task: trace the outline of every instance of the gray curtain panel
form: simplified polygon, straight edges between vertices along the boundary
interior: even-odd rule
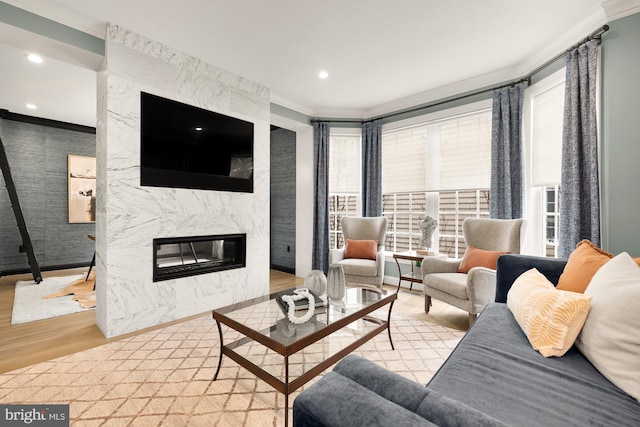
[[[371,217],[382,216],[382,161],[381,120],[376,120],[372,122],[362,123],[362,212],[364,217]]]
[[[328,122],[313,122],[314,138],[314,208],[312,269],[320,270],[327,274],[328,270],[329,234],[328,188],[329,182],[329,149],[330,127]]]
[[[559,194],[559,211],[560,215],[559,226],[558,257],[567,258],[580,240],[587,239],[600,246],[600,211],[596,111],[596,102],[598,47],[599,40],[591,40],[566,54],[566,75],[565,104],[563,130],[561,182]]]
[[[500,219],[514,219],[523,217],[524,183],[524,175],[522,129],[521,128],[524,91],[527,85],[526,81],[516,85],[495,90],[493,95],[492,124],[491,171],[490,206],[490,217]]]

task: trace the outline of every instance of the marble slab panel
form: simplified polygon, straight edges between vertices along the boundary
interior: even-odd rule
[[[175,320],[269,293],[269,92],[267,88],[117,26],[110,24],[107,30],[105,72],[99,78],[98,159],[98,198],[97,251],[98,292],[97,323],[106,336],[110,337]],[[140,91],[146,92],[254,122],[254,193],[244,193],[149,187],[140,187]],[[152,281],[152,241],[158,237],[192,236],[230,233],[247,233],[247,267],[158,282]]]

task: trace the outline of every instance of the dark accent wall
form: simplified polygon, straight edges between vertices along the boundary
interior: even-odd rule
[[[87,238],[87,234],[95,234],[95,225],[91,223],[83,224],[68,224],[68,211],[67,155],[95,156],[95,129],[66,124],[43,120],[31,120],[15,115],[18,120],[10,119],[5,113],[0,120],[0,135],[4,144],[27,227],[40,268],[44,270],[90,264],[94,249],[94,242]],[[0,275],[31,271],[25,254],[18,251],[22,241],[3,178],[0,174]]]
[[[271,131],[270,158],[270,189],[271,193],[270,202],[270,260],[271,268],[291,273],[295,273],[296,211],[296,136],[295,132],[280,128]]]

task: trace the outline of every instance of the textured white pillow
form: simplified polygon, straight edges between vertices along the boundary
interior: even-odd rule
[[[559,357],[565,354],[572,346],[585,321],[589,311],[591,296],[569,291],[557,290],[549,280],[536,269],[532,268],[524,273],[515,280],[507,295],[507,304],[517,322],[524,332],[533,348],[546,357],[555,356]]]
[[[623,252],[602,266],[596,273],[585,291],[586,295],[592,295],[591,310],[575,344],[583,354],[607,379],[637,400],[640,400],[640,268],[627,253]]]

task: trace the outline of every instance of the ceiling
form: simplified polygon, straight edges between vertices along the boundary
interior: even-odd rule
[[[589,34],[606,22],[601,0],[540,0],[536,1],[490,0],[479,1],[403,0],[323,0],[185,0],[179,1],[135,0],[3,0],[8,3],[96,36],[103,38],[105,23],[111,22],[266,86],[271,90],[272,102],[315,117],[365,118],[519,78]],[[47,56],[53,42],[2,23],[0,27],[0,66],[4,71],[0,83],[1,108],[15,112],[95,126],[95,72],[101,59],[74,48],[62,55],[58,52]],[[46,57],[45,63],[35,66],[24,59],[26,49],[39,50]],[[38,111],[24,111],[25,102],[38,103]],[[317,75],[323,69],[330,77],[322,81]],[[65,50],[57,43],[57,50]]]

